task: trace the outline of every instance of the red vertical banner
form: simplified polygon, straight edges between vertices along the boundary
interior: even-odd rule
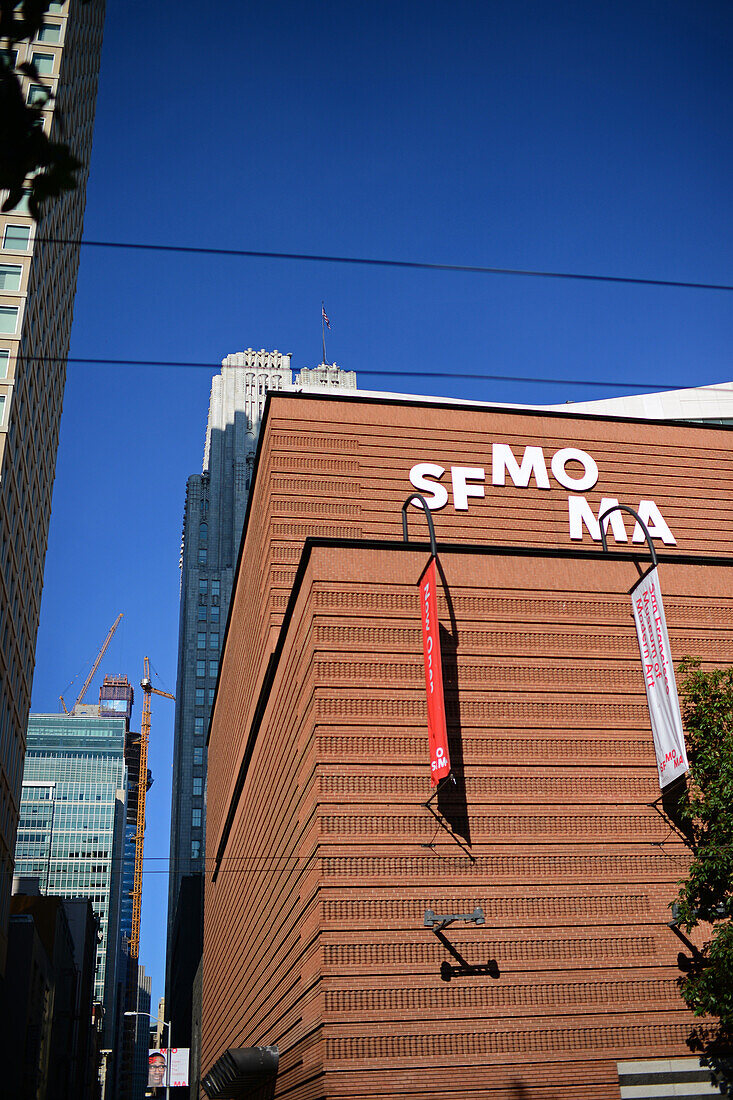
[[[431,763],[431,781],[434,786],[451,773],[447,734],[437,607],[437,588],[436,561],[433,556],[419,583],[425,675],[427,700],[428,728]]]

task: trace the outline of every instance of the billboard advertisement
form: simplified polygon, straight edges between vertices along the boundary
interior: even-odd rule
[[[156,1087],[163,1088],[167,1086],[174,1087],[189,1086],[189,1048],[150,1048],[149,1056],[148,1087]]]

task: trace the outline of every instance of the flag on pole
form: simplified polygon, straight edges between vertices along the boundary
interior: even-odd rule
[[[330,322],[328,317],[325,311],[324,303],[322,303],[322,319],[325,324],[330,330],[331,328]]]

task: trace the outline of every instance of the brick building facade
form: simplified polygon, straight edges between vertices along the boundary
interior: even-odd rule
[[[692,1020],[676,990],[678,941],[666,922],[687,852],[662,805],[628,592],[650,563],[642,535],[627,516],[609,530],[609,554],[601,552],[597,519],[603,501],[619,500],[639,510],[655,535],[673,655],[697,654],[709,667],[733,660],[733,458],[730,429],[411,401],[273,394],[261,434],[210,730],[201,1064],[209,1096],[368,1097],[617,1098],[641,1061],[686,1059]],[[425,518],[410,509],[410,543],[402,542],[400,508],[416,487],[433,503],[442,582],[438,600],[450,746],[457,783],[431,805],[418,582],[428,554]],[[457,922],[441,931],[426,926],[425,914],[471,914],[479,906],[485,923]]]

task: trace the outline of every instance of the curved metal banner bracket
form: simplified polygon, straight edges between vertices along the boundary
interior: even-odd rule
[[[412,493],[405,501],[402,506],[402,518],[403,542],[409,542],[408,533],[407,511],[408,507],[413,501],[417,500],[424,511],[428,524],[432,558],[437,557],[437,546],[433,521],[426,499],[420,493]]]
[[[656,551],[650,534],[646,525],[637,512],[630,506],[623,504],[616,504],[609,508],[601,515],[599,515],[599,522],[602,545],[604,552],[608,553],[607,539],[606,532],[603,521],[607,518],[614,512],[618,510],[625,511],[631,514],[635,519],[637,523],[643,531],[649,547],[653,567],[656,568],[658,564]]]
[[[430,537],[431,557],[419,580],[423,652],[427,701],[427,720],[431,767],[431,783],[437,793],[442,783],[452,775],[448,741],[437,598],[437,546],[434,527],[426,499],[420,493],[411,493],[402,504],[402,522],[404,543],[409,546],[407,512],[410,503],[415,502],[423,509],[428,523]],[[429,804],[430,799],[426,805],[433,812]]]

